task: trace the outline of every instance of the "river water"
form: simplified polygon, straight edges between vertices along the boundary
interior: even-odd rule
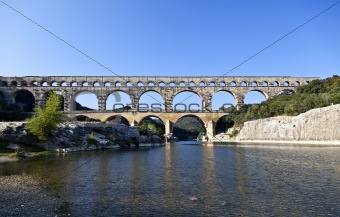
[[[83,152],[45,156],[0,164],[0,175],[20,174],[25,173],[43,178],[49,186],[60,194],[68,203],[72,216],[328,216],[340,216],[340,147],[315,147],[287,145],[233,145],[225,143],[205,144],[199,144],[192,142],[179,142],[161,147]]]

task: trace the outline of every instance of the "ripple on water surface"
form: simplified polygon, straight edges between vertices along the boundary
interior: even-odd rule
[[[229,145],[225,143],[214,145],[207,145],[191,142],[179,143],[162,147],[97,151],[48,156],[0,164],[0,174],[5,175],[23,173],[37,175],[42,178],[68,202],[73,215],[78,216],[189,216],[225,216],[229,215],[242,216],[320,216],[331,215],[336,216],[340,214],[340,147],[269,146],[249,145],[245,146]]]

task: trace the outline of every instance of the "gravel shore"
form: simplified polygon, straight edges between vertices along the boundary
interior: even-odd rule
[[[63,202],[57,194],[50,189],[42,182],[31,176],[27,175],[14,175],[10,176],[0,176],[0,216],[45,216],[43,217],[52,216],[70,216],[68,211],[67,204]]]

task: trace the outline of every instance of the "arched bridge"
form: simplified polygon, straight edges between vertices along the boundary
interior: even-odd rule
[[[117,91],[121,91],[127,93],[131,100],[131,110],[119,113],[119,115],[127,119],[131,126],[136,126],[144,117],[154,116],[159,117],[165,125],[166,133],[167,134],[172,132],[172,126],[181,116],[196,116],[203,122],[209,135],[215,135],[214,126],[219,118],[227,114],[222,111],[212,111],[212,97],[216,92],[225,91],[231,94],[234,98],[237,109],[244,104],[244,98],[247,93],[251,91],[256,91],[262,93],[267,100],[284,90],[294,91],[299,86],[304,85],[313,80],[320,79],[316,77],[263,76],[226,76],[222,77],[214,76],[181,77],[161,76],[126,76],[122,77],[114,76],[27,76],[25,77],[0,77],[0,97],[9,104],[15,104],[20,93],[27,92],[32,95],[32,99],[35,105],[43,106],[49,91],[57,91],[64,97],[64,110],[67,116],[71,117],[84,116],[101,120],[101,121],[107,121],[118,113],[111,110],[106,110],[106,102],[109,95]],[[202,101],[202,110],[193,112],[179,112],[173,110],[173,100],[176,95],[184,91],[188,91],[198,95]],[[138,103],[141,96],[149,91],[153,91],[159,93],[163,99],[164,110],[157,112],[143,112],[138,110]],[[89,92],[96,95],[98,102],[98,110],[92,111],[76,111],[76,98],[80,93]]]

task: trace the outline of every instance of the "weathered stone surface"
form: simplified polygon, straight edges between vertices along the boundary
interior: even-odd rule
[[[137,126],[141,120],[150,116],[155,116],[161,119],[165,125],[165,134],[168,135],[172,133],[173,126],[180,117],[187,115],[194,115],[201,119],[207,130],[208,137],[211,138],[215,135],[214,126],[219,118],[227,114],[220,110],[212,111],[212,98],[214,94],[220,91],[226,91],[233,95],[235,100],[236,108],[240,108],[244,103],[244,98],[247,93],[251,91],[257,91],[262,93],[266,99],[270,99],[282,91],[286,90],[295,92],[296,88],[309,82],[321,78],[315,77],[266,76],[188,76],[184,77],[172,76],[76,76],[37,76],[15,77],[0,77],[0,93],[8,104],[18,104],[15,99],[18,91],[22,91],[34,98],[34,105],[43,107],[49,91],[57,91],[64,97],[64,110],[70,121],[79,120],[79,117],[93,119],[97,119],[103,122],[109,121],[118,116],[124,117],[129,122],[130,126]],[[176,111],[173,106],[175,96],[184,91],[189,91],[198,95],[202,101],[202,105],[194,106],[193,113],[188,107],[186,112],[182,112]],[[106,108],[106,100],[110,94],[118,92],[116,91],[122,91],[128,94],[131,100],[131,110],[118,112],[113,110],[113,108]],[[153,91],[159,93],[163,99],[157,103],[164,104],[164,108],[161,113],[158,109],[149,108],[149,112],[140,112],[138,104],[141,97],[149,91]],[[78,111],[76,108],[76,97],[83,92],[90,92],[96,95],[98,102],[98,110],[94,111]]]
[[[282,116],[246,122],[237,137],[235,141],[254,140],[300,141],[338,141],[340,144],[340,104],[330,106],[311,110],[297,116]]]

